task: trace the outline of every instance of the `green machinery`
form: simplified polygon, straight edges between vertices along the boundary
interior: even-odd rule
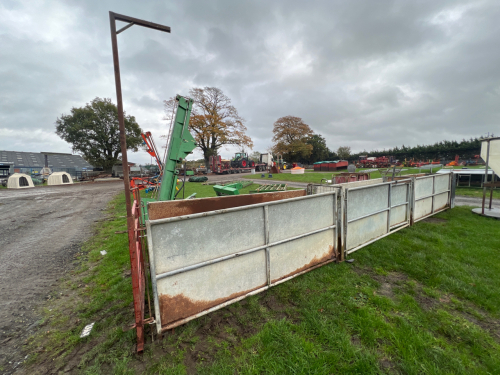
[[[260,193],[276,192],[281,191],[286,191],[287,189],[287,184],[268,184],[264,185],[260,185],[256,190],[251,190],[250,192],[251,194]]]
[[[226,185],[214,185],[213,188],[217,195],[217,196],[232,195],[239,195],[239,190],[252,184],[254,182],[250,181],[248,182],[239,182],[233,183]],[[261,193],[275,192],[282,191],[286,191],[287,187],[287,184],[267,184],[265,185],[261,185],[256,189],[250,191],[250,194]]]
[[[251,168],[255,167],[255,162],[251,160],[249,160],[247,153],[243,152],[235,153],[235,157],[231,160],[230,164],[231,168]]]
[[[243,184],[238,182],[239,183],[234,183],[226,185],[214,185],[213,188],[217,195],[218,196],[235,195],[239,195],[239,190],[243,188]]]
[[[195,149],[196,144],[194,139],[189,131],[189,121],[193,103],[193,100],[177,95],[176,99],[178,103],[177,110],[172,128],[170,141],[168,146],[164,169],[158,199],[160,201],[174,200],[176,193],[177,176],[179,172],[176,168],[177,163],[181,162],[185,158]]]
[[[236,181],[238,182],[233,182],[225,184],[218,184],[213,186],[213,188],[217,196],[235,195],[239,195],[239,190],[244,188],[253,184],[253,181]]]
[[[147,202],[160,201],[167,201],[174,200],[176,196],[177,177],[179,173],[175,166],[184,159],[195,149],[196,145],[195,141],[189,130],[189,121],[194,99],[186,98],[177,94],[176,99],[178,104],[176,114],[172,126],[162,178],[159,193],[157,199],[151,198],[145,198],[141,200],[144,202],[143,215],[147,216]]]

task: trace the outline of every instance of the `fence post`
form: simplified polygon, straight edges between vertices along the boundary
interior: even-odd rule
[[[270,206],[266,205],[262,208],[264,208],[264,221],[265,239],[266,245],[269,245],[269,207]],[[271,285],[270,264],[270,247],[266,247],[265,249],[266,257],[266,271],[267,285],[269,286]]]

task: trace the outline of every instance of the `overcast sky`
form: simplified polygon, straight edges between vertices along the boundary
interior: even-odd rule
[[[301,117],[315,132],[324,136],[330,149],[348,145],[355,151],[369,150],[481,136],[490,132],[500,133],[500,1],[406,1],[290,1],[205,1],[117,1],[95,0],[75,1],[1,0],[0,5],[0,150],[71,152],[71,146],[55,135],[55,120],[75,106],[80,108],[96,97],[109,97],[116,103],[108,10],[170,26],[171,34],[134,26],[118,36],[125,112],[135,116],[142,129],[153,132],[158,145],[164,142],[159,136],[167,132],[167,123],[163,119],[163,100],[178,94],[187,95],[191,87],[218,86],[229,96],[244,119],[256,151],[265,152],[271,145],[273,123],[280,117],[290,115]],[[150,156],[142,151],[129,156],[130,161],[141,163],[150,162]],[[222,149],[222,155],[227,157],[234,149]]]

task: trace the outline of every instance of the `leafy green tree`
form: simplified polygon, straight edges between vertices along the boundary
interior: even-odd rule
[[[327,160],[331,152],[327,147],[325,138],[319,134],[314,134],[307,138],[305,143],[312,146],[312,150],[310,155],[301,162],[305,163],[310,164],[320,161]]]
[[[255,151],[250,154],[249,155],[249,159],[255,161],[256,163],[259,162],[260,158],[260,152],[256,151]]]
[[[339,159],[344,160],[348,160],[351,155],[351,150],[350,146],[342,146],[338,148],[336,154],[337,154]]]
[[[247,129],[244,124],[245,120],[239,116],[237,109],[232,105],[231,100],[221,89],[214,87],[206,87],[202,88],[192,88],[189,92],[189,96],[194,99],[194,102],[189,123],[189,129],[196,142],[197,146],[203,153],[206,165],[208,165],[210,157],[217,155],[220,148],[226,145],[236,145],[242,147],[253,148],[253,143],[250,137],[246,133]],[[164,101],[165,106],[166,120],[171,120],[176,104],[175,99],[171,98],[168,100]]]
[[[72,145],[73,151],[82,154],[83,158],[95,167],[101,167],[106,171],[111,171],[112,167],[119,159],[121,155],[120,136],[118,118],[118,111],[116,105],[111,102],[111,99],[97,97],[85,106],[80,108],[72,107],[70,115],[62,115],[56,121],[56,134],[64,140]],[[143,142],[141,135],[142,130],[136,122],[135,117],[125,114],[125,119],[126,141],[128,150],[138,151]]]
[[[418,145],[414,147],[410,147],[403,145],[400,147],[395,147],[392,149],[380,151],[376,150],[369,152],[364,151],[361,153],[350,156],[357,159],[360,155],[379,156],[392,156],[401,161],[405,159],[410,160],[410,159],[426,161],[439,159],[443,162],[452,161],[457,153],[461,159],[471,159],[480,153],[481,143],[480,139],[476,138],[472,138],[468,140],[463,139],[461,142],[444,140],[431,145]]]
[[[274,143],[273,148],[274,153],[283,155],[283,158],[287,161],[291,162],[300,161],[301,159],[308,158],[312,151],[313,147],[305,141],[314,134],[312,130],[301,118],[291,116],[280,117],[274,124],[273,131],[274,135],[272,139]]]

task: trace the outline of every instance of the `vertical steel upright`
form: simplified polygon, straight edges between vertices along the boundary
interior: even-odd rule
[[[487,186],[486,186],[488,178],[488,166],[489,162],[490,146],[490,139],[488,139],[487,142],[487,155],[485,167],[485,172],[483,185],[483,189],[482,208],[482,215],[484,215],[485,209],[485,204],[486,192]]]
[[[142,353],[144,346],[144,293],[143,295],[144,281],[143,267],[141,253],[137,251],[138,235],[132,211],[131,194],[129,176],[126,137],[126,131],[124,121],[122,94],[117,39],[117,35],[134,25],[141,26],[170,33],[170,27],[115,13],[110,11],[109,15],[115,79],[120,135],[120,143],[121,149],[124,180],[124,186],[126,201],[127,223],[132,284],[134,300],[135,326],[137,333],[137,351]],[[116,20],[129,23],[118,31],[116,31]]]

